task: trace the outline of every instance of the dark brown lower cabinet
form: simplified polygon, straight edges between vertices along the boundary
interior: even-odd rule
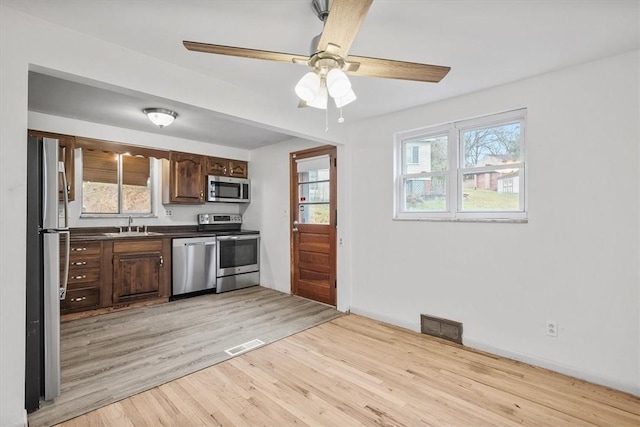
[[[103,281],[103,277],[105,270],[102,263],[103,257],[103,244],[100,242],[72,242],[70,246],[69,267],[69,271],[67,293],[65,299],[61,301],[61,314],[65,314],[95,309],[102,307],[101,294]],[[64,282],[63,272],[64,268],[61,258],[60,273],[60,283]],[[60,254],[64,253],[65,249],[64,243],[61,240]],[[110,305],[110,297],[108,303]]]
[[[138,241],[113,242],[113,304],[117,304],[163,296],[165,274],[163,240],[140,240]]]

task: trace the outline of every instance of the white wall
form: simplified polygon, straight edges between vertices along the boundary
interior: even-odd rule
[[[421,312],[463,322],[465,344],[527,361],[640,395],[639,258],[639,139],[639,52],[632,53],[579,66],[357,124],[350,129],[350,190],[349,221],[351,236],[352,311],[418,330]],[[395,132],[518,108],[529,108],[526,135],[529,223],[513,224],[392,221],[393,163],[392,139]],[[545,320],[557,320],[560,334],[556,339],[545,335]]]
[[[19,425],[27,422],[24,410],[24,357],[26,184],[27,81],[29,69],[51,70],[127,89],[131,89],[226,114],[276,130],[285,129],[289,133],[300,137],[323,140],[338,140],[343,137],[333,130],[326,134],[317,123],[317,116],[303,109],[292,111],[290,107],[279,100],[261,96],[249,91],[101,40],[66,29],[16,11],[0,3],[0,129],[0,304],[0,426]]]
[[[252,201],[246,210],[243,218],[245,228],[259,230],[261,234],[261,285],[281,292],[290,293],[291,284],[290,277],[290,222],[289,153],[321,145],[316,142],[296,138],[292,140],[251,151],[249,177],[252,181]]]

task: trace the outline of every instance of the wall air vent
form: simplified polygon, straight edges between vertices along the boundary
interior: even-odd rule
[[[421,333],[441,338],[460,344],[462,344],[462,337],[463,327],[462,323],[446,319],[421,314]]]

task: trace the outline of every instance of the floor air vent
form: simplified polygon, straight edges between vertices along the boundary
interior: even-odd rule
[[[254,340],[241,344],[225,350],[226,353],[231,356],[235,356],[250,350],[256,348],[265,344],[264,342],[258,339],[254,339]]]
[[[462,334],[463,330],[462,323],[446,319],[421,314],[421,333],[441,338],[460,344],[462,344]]]

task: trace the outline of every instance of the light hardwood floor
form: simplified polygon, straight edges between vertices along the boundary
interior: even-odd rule
[[[640,426],[640,398],[521,363],[476,351],[358,316],[344,316],[250,352],[64,423],[62,427],[91,426],[182,426],[200,425],[277,426],[301,425],[351,426],[360,425],[411,426],[427,425],[434,426],[534,425],[563,426],[570,425]]]
[[[171,302],[166,304],[143,307],[62,323],[61,328],[61,395],[52,403],[29,415],[29,427],[53,425],[165,383],[230,358],[224,350],[255,339],[269,343],[342,315],[333,307],[261,287],[253,287],[221,294],[212,294]]]

